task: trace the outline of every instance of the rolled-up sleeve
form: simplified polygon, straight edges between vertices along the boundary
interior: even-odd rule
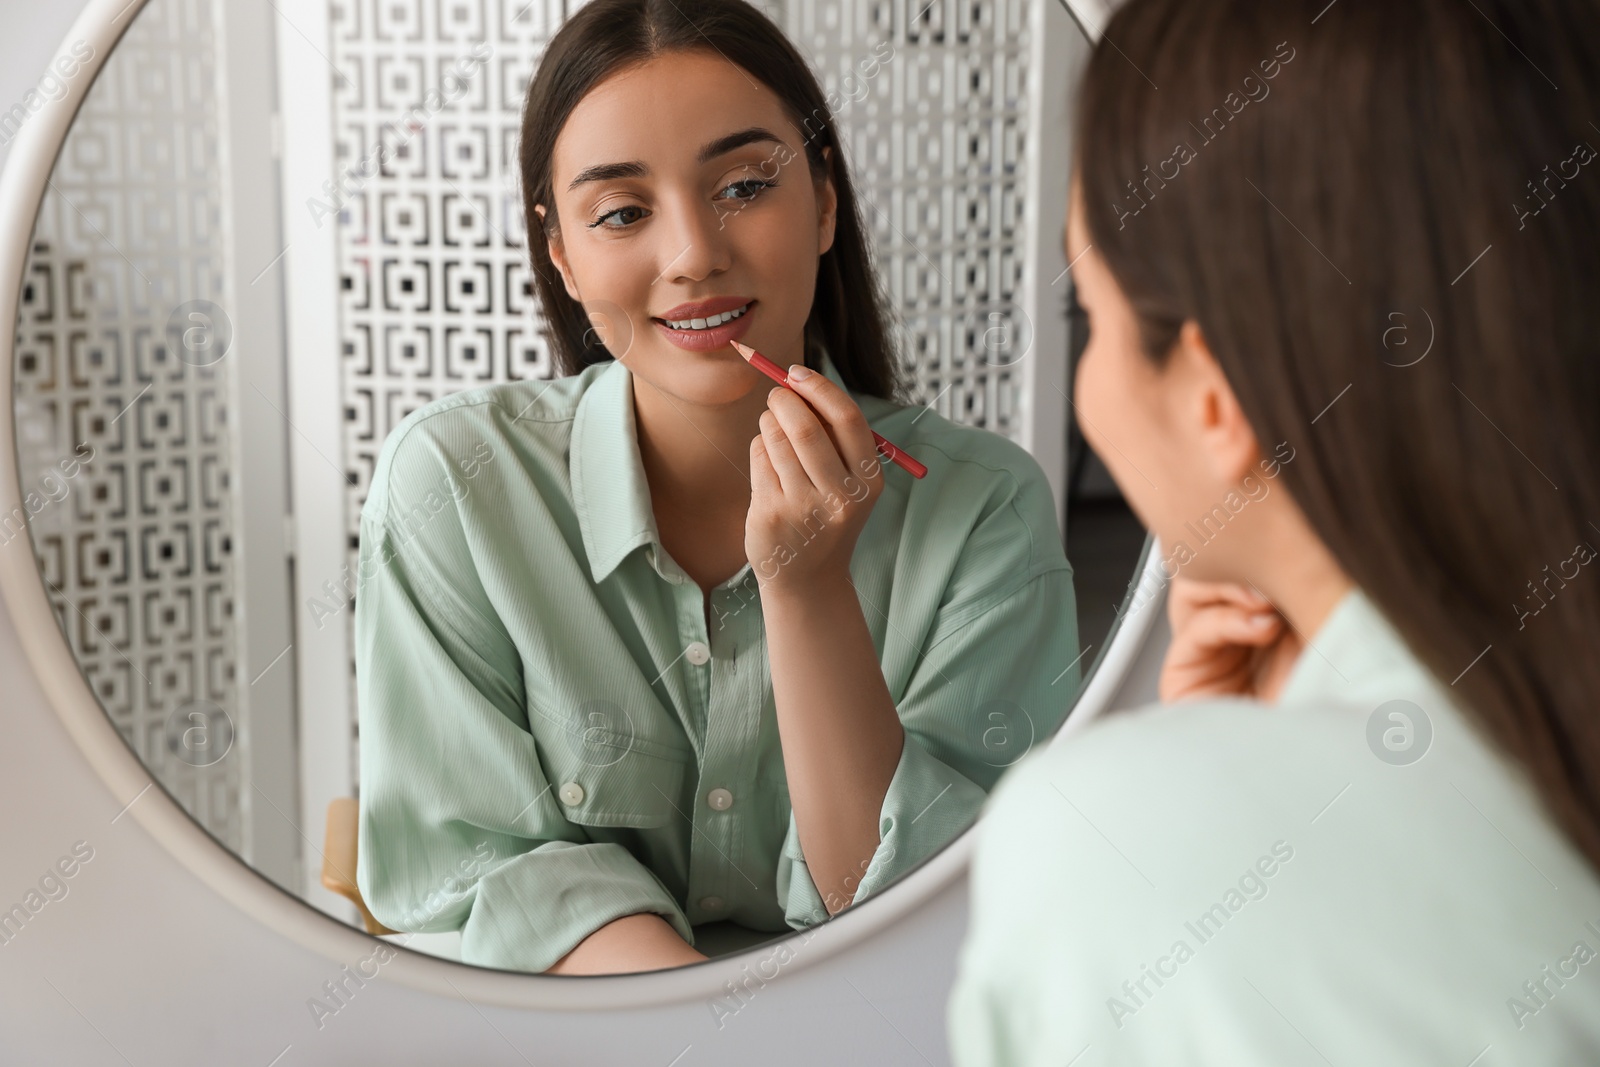
[[[936,853],[970,825],[1002,772],[1051,736],[1067,712],[1079,680],[1076,616],[1071,567],[1062,562],[987,606],[957,608],[939,621],[897,708],[905,733],[903,748],[879,813],[880,843],[860,879],[851,903],[857,903],[886,887]],[[791,928],[804,928],[826,919],[829,913],[807,869],[792,809],[778,867],[778,892]]]
[[[362,516],[355,621],[361,776],[357,882],[369,911],[386,926],[402,932],[461,931],[463,961],[503,969],[544,972],[591,933],[618,917],[643,912],[661,914],[690,945],[694,934],[679,904],[655,874],[619,843],[589,841],[584,828],[563,817],[529,731],[521,656],[478,582],[448,461],[419,442],[402,463],[387,449]],[[401,497],[400,486],[431,486],[426,497],[418,490]]]

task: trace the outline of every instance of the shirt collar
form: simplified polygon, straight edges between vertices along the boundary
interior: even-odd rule
[[[1388,620],[1359,588],[1352,587],[1307,642],[1279,693],[1277,704],[1286,705],[1303,702],[1370,703],[1374,706],[1400,694],[1438,688],[1434,677],[1416,658]]]
[[[574,503],[594,583],[601,583],[632,551],[643,545],[661,543],[638,443],[631,370],[622,362],[613,360],[595,373],[595,377],[581,397],[575,410],[569,466]],[[822,372],[859,402],[864,398],[848,390],[827,352],[821,351]]]

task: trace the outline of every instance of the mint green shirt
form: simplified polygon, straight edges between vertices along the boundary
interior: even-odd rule
[[[362,514],[355,622],[361,770],[358,885],[373,916],[396,931],[461,931],[464,962],[542,972],[608,921],[637,912],[659,913],[692,945],[695,925],[726,921],[759,931],[801,929],[829,917],[806,865],[788,798],[757,580],[750,563],[710,592],[709,617],[703,591],[661,547],[639,451],[629,368],[610,361],[569,377],[483,387],[439,399],[408,415],[384,442]],[[1036,460],[1002,435],[949,422],[934,411],[852,394],[873,427],[929,467],[921,481],[892,464],[853,554],[850,574],[906,739],[880,812],[881,843],[860,877],[855,903],[868,899],[942,847],[966,827],[1003,770],[1056,730],[1079,685],[1075,600],[1052,492]],[[827,377],[844,384],[824,356]]]
[[[1362,592],[1344,597],[1298,659],[1276,705],[1240,700],[1200,700],[1119,713],[1022,760],[994,791],[977,826],[968,929],[948,1005],[948,1035],[957,1067],[1215,1064],[1219,1067],[1404,1064],[1504,1067],[1600,1064],[1600,878],[1544,813],[1526,775],[1487,744]]]

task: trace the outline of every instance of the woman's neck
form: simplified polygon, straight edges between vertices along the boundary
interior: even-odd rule
[[[767,388],[757,387],[737,403],[712,407],[697,405],[665,393],[635,374],[632,378],[636,433],[654,508],[676,514],[699,513],[711,517],[747,513],[751,495],[749,450],[751,440],[760,433],[760,416],[767,408]]]
[[[1317,632],[1354,584],[1299,510],[1287,497],[1281,496],[1260,517],[1266,520],[1252,531],[1256,539],[1243,547],[1252,576],[1249,580],[1289,622],[1300,637],[1314,644]]]
[[[1261,594],[1267,597],[1304,640],[1314,644],[1318,632],[1342,599],[1353,587],[1353,583],[1330,557],[1307,553],[1284,563],[1282,567],[1258,580],[1256,584]]]

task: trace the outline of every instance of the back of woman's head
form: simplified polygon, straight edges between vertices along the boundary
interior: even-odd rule
[[[1600,545],[1600,299],[1600,172],[1593,104],[1600,96],[1600,7],[1575,0],[1336,0],[1131,0],[1108,24],[1079,96],[1077,157],[1086,232],[1136,313],[1146,354],[1160,366],[1185,319],[1197,322],[1258,438],[1296,446],[1282,481],[1332,555],[1498,744],[1530,769],[1549,808],[1592,862],[1600,866],[1600,654],[1600,566],[1584,568]]]
[[[534,281],[549,328],[559,371],[566,376],[612,357],[582,306],[566,292],[545,241],[559,235],[562,222],[554,209],[552,163],[555,141],[573,110],[589,91],[613,74],[664,54],[699,50],[742,67],[753,84],[762,84],[779,99],[804,141],[805,164],[814,178],[831,173],[838,199],[833,244],[820,258],[811,314],[806,324],[807,362],[815,344],[824,347],[846,385],[860,393],[895,400],[902,389],[887,322],[886,306],[871,265],[867,240],[830,106],[805,61],[776,25],[745,0],[590,0],[548,42],[525,97],[518,159]],[[548,207],[541,235],[535,205]]]

